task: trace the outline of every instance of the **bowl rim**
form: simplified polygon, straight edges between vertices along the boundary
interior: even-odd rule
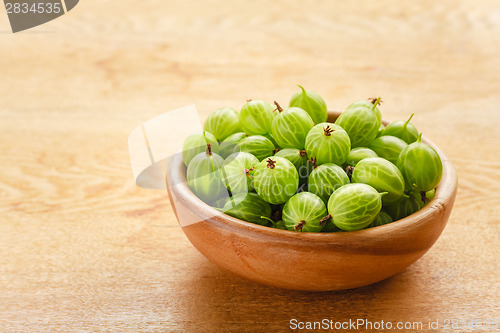
[[[330,242],[338,244],[339,240],[362,239],[384,238],[387,234],[391,234],[406,230],[410,227],[415,227],[420,223],[431,221],[434,216],[442,214],[446,204],[453,200],[457,187],[457,174],[451,161],[438,146],[422,135],[422,141],[432,147],[440,156],[443,167],[442,179],[436,188],[435,197],[426,205],[414,213],[404,218],[385,225],[354,231],[324,233],[304,232],[297,232],[273,228],[256,224],[235,218],[225,214],[210,206],[197,197],[189,188],[185,176],[186,168],[182,159],[182,154],[177,154],[170,159],[167,164],[165,176],[171,202],[173,193],[181,201],[190,207],[197,207],[191,211],[201,219],[194,224],[210,221],[212,227],[235,230],[247,234],[256,234],[260,239],[269,238],[275,239],[279,238],[285,241],[296,240],[316,242]],[[329,119],[338,117],[341,113],[337,111],[328,111]],[[182,228],[186,227],[178,219],[178,223]],[[384,120],[382,122],[385,126],[391,122]],[[176,208],[173,208],[177,216]]]

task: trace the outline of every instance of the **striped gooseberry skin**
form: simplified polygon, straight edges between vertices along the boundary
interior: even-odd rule
[[[286,148],[288,149],[283,149],[277,152],[274,156],[282,157],[288,159],[296,167],[299,177],[299,191],[306,189],[306,186],[308,178],[313,169],[312,164],[308,162],[308,158],[307,154],[305,150],[300,150],[293,148]]]
[[[324,202],[315,194],[308,192],[300,192],[289,199],[284,206],[282,218],[284,223],[288,230],[306,232],[320,232],[324,226],[324,222],[321,221],[328,213]]]
[[[387,192],[382,198],[383,205],[392,203],[398,200],[403,196],[405,188],[405,184],[403,176],[398,168],[393,164],[387,160],[379,157],[372,157],[361,160],[356,166],[352,174],[352,183],[361,183],[369,185],[375,189],[380,193]]]
[[[389,214],[382,210],[377,215],[375,219],[368,227],[369,228],[383,225],[388,224],[393,222],[393,220]]]
[[[268,102],[261,100],[251,100],[244,104],[240,111],[240,125],[244,132],[250,135],[263,135],[269,133],[271,130],[271,125],[273,120],[275,116],[274,109]]]
[[[365,147],[357,147],[350,150],[350,151],[344,164],[346,166],[350,165],[351,166],[356,166],[358,162],[362,160],[365,158],[374,157],[378,157],[377,153],[370,149]]]
[[[335,123],[344,129],[349,135],[351,142],[351,148],[360,147],[367,147],[377,136],[380,125],[377,115],[372,109],[364,106],[358,106],[351,108],[347,108],[337,119]]]
[[[221,157],[226,158],[234,152],[234,149],[237,144],[245,138],[247,137],[246,133],[242,132],[237,132],[227,137],[224,141],[220,142],[219,147],[219,155],[221,155]]]
[[[381,135],[389,135],[397,137],[405,141],[408,145],[418,140],[418,130],[410,121],[414,115],[413,113],[407,121],[399,121],[393,122],[387,125],[383,131]]]
[[[271,206],[255,193],[249,192],[251,193],[239,193],[229,198],[222,209],[224,213],[233,217],[249,222],[265,226],[269,225],[267,218],[271,218]]]
[[[306,151],[309,156],[316,159],[316,164],[319,165],[327,163],[333,163],[341,166],[346,160],[350,150],[351,144],[349,136],[345,130],[339,126],[331,123],[324,122],[316,125],[311,129],[307,135],[305,145]]]
[[[417,201],[414,197],[410,196],[404,195],[399,200],[392,204],[384,206],[384,210],[389,214],[394,221],[396,221],[406,217],[416,212],[420,209],[419,205]]]
[[[278,145],[282,148],[295,148],[301,150],[305,149],[305,144],[306,136],[314,125],[314,122],[307,112],[300,108],[296,107],[288,107],[279,113],[273,120],[271,128],[271,133]]]
[[[299,150],[295,148],[286,148],[288,149],[283,149],[277,152],[274,156],[282,157],[285,158],[291,162],[296,168],[299,171],[300,168],[307,165],[308,161],[308,157],[306,152],[304,151],[306,150]]]
[[[245,152],[249,153],[253,155],[260,161],[267,157],[272,155],[275,148],[274,144],[267,138],[261,135],[253,135],[247,137],[240,141],[234,149],[233,153],[241,152]]]
[[[400,153],[408,144],[404,141],[397,137],[388,135],[384,135],[377,138],[372,141],[368,147],[373,151],[380,157],[384,158],[390,161],[391,163],[396,164]]]
[[[309,176],[308,181],[308,191],[320,197],[326,204],[328,201],[332,193],[339,188],[350,183],[349,178],[346,173],[342,168],[337,165],[331,163],[327,163],[319,166],[313,170]]]
[[[267,202],[276,205],[284,203],[295,194],[298,188],[299,181],[298,172],[292,163],[285,158],[273,156],[265,159],[256,166],[253,178],[254,183],[253,184],[258,195]]]
[[[406,183],[406,189],[419,192],[424,191],[429,191],[436,188],[440,181],[442,176],[442,162],[437,152],[431,147],[421,142],[421,134],[417,141],[409,145],[402,150],[397,161],[397,166],[403,175]]]
[[[211,113],[205,121],[204,126],[204,130],[210,132],[216,137],[218,141],[223,141],[229,136],[233,134],[241,131],[240,123],[239,118],[239,113],[235,110],[231,108],[226,107],[217,110]]]
[[[358,100],[349,105],[346,109],[346,110],[350,109],[361,108],[371,109],[375,114],[377,118],[377,120],[379,124],[379,128],[383,125],[382,122],[382,117],[381,112],[378,107],[377,107],[379,103],[376,98],[371,98],[367,100]],[[375,101],[376,103],[377,101],[377,106],[374,106]]]
[[[231,154],[224,162],[224,173],[226,186],[231,192],[234,195],[238,193],[246,193],[254,190],[252,177],[253,178],[254,167],[260,162],[253,154],[243,152]]]
[[[281,149],[281,147],[279,146],[274,138],[271,133],[269,133],[261,135],[265,137],[268,139],[272,142],[276,149]]]
[[[306,179],[312,171],[312,166],[308,163],[308,159],[307,154],[305,150],[299,150],[295,148],[285,148],[287,149],[282,149],[273,155],[285,158],[291,162],[296,168],[300,178]]]
[[[343,186],[334,192],[331,196],[328,202],[328,211],[332,218],[334,224],[340,229],[347,231],[351,231],[360,230],[368,226],[376,217],[380,211],[382,206],[381,197],[383,194],[378,193],[374,188],[368,185],[359,183],[352,183]]]
[[[298,85],[301,91],[294,94],[291,99],[289,103],[289,107],[298,107],[302,109],[308,113],[312,119],[315,124],[321,123],[326,121],[328,117],[327,107],[325,102],[322,97],[318,94],[309,90],[305,90],[302,86]]]
[[[205,152],[197,155],[192,159],[188,166],[186,176],[188,185],[191,190],[198,198],[207,203],[212,203],[220,199],[223,195],[227,195],[227,190],[223,180],[222,168],[224,161],[218,154]]]
[[[198,131],[189,135],[185,140],[183,144],[182,150],[182,154],[183,160],[185,165],[188,166],[191,160],[197,155],[206,151],[207,147],[207,143],[210,143],[212,152],[219,153],[219,144],[216,139],[214,135],[209,132],[205,131]]]

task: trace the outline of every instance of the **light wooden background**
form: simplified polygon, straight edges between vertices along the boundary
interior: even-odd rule
[[[495,319],[500,328],[500,144],[500,3],[496,1],[242,1],[109,1],[85,0],[66,16],[24,33],[10,34],[5,11],[0,13],[0,332],[42,331],[187,331],[191,332],[242,331],[287,331],[290,319],[342,321],[364,317],[372,321],[419,321],[455,319]],[[354,100],[379,95],[386,101],[381,108],[387,120],[405,119],[415,111],[414,124],[449,154],[459,173],[459,190],[454,211],[441,238],[422,259],[398,275],[374,285],[352,291],[313,293],[279,290],[249,282],[214,266],[193,248],[183,234],[171,210],[166,191],[143,190],[134,185],[128,157],[127,139],[129,132],[144,121],[169,110],[195,102],[203,119],[213,110],[223,106],[240,107],[248,97],[287,102],[299,83],[323,95],[330,109],[341,110]]]

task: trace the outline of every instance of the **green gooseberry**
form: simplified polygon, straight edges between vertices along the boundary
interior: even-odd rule
[[[382,126],[382,116],[380,111],[378,107],[382,102],[381,98],[379,97],[377,98],[370,98],[366,100],[358,100],[354,102],[347,107],[347,109],[352,109],[360,107],[365,107],[363,108],[371,109],[375,114],[377,118],[378,123]]]
[[[249,100],[242,108],[240,111],[240,125],[244,132],[250,135],[261,135],[269,133],[271,130],[271,125],[273,120],[275,116],[274,112],[274,108],[267,102],[260,100]]]
[[[342,168],[337,165],[331,163],[327,163],[316,167],[311,173],[308,179],[308,191],[319,196],[326,204],[332,194],[339,188],[345,185],[350,183],[349,179],[347,175]]]
[[[389,161],[379,157],[372,157],[361,160],[356,166],[352,174],[352,183],[361,183],[369,185],[381,193],[388,193],[381,199],[384,205],[392,203],[398,200],[403,196],[405,188],[405,184],[403,176],[397,167]]]
[[[298,85],[301,91],[294,94],[291,99],[289,103],[289,107],[298,107],[302,109],[308,113],[312,119],[315,124],[321,123],[326,121],[328,117],[328,113],[326,104],[322,97],[318,94],[314,92],[305,89],[300,85]]]
[[[417,200],[420,209],[429,203],[434,197],[435,193],[435,189],[425,192],[424,191],[420,192],[414,191],[409,191],[407,195],[411,196]]]
[[[204,131],[198,131],[189,135],[185,140],[183,144],[182,150],[182,154],[183,160],[185,165],[188,166],[191,160],[197,155],[206,151],[207,147],[207,143],[210,143],[212,152],[219,153],[219,144],[216,139],[214,135],[208,132]]]
[[[296,107],[289,107],[283,110],[276,101],[275,103],[279,112],[273,120],[271,128],[271,133],[279,146],[283,148],[295,148],[301,150],[305,149],[305,144],[306,136],[314,125],[314,122],[307,112],[300,108]]]
[[[378,137],[382,136],[383,134],[383,132],[386,127],[384,124],[381,124],[378,131],[377,136]]]
[[[285,158],[291,162],[296,168],[298,172],[301,167],[302,167],[307,165],[308,161],[308,157],[306,151],[304,150],[299,150],[295,148],[286,148],[288,149],[283,149],[278,151],[274,156],[282,157]]]
[[[224,170],[226,185],[233,195],[240,193],[246,193],[254,190],[252,177],[255,167],[260,161],[252,154],[243,152],[231,154],[224,162]]]
[[[400,153],[407,145],[406,142],[394,136],[384,135],[373,140],[368,147],[376,153],[380,157],[384,158],[388,160],[394,164],[396,164]]]
[[[224,141],[220,142],[219,147],[219,155],[221,155],[221,157],[226,158],[233,153],[236,146],[240,141],[247,137],[246,133],[242,132],[237,132],[227,137]]]
[[[369,228],[383,225],[388,224],[393,222],[393,220],[389,214],[382,210],[381,210],[374,220],[368,227]]]
[[[219,199],[215,200],[211,206],[219,210],[221,210],[223,208],[226,203],[228,199],[228,197],[223,197]]]
[[[226,107],[217,110],[211,113],[205,121],[204,126],[204,130],[210,132],[216,137],[218,141],[223,141],[229,136],[233,134],[241,131],[240,123],[239,118],[239,113],[235,110],[231,108]]]
[[[394,221],[396,221],[406,217],[416,212],[420,209],[419,205],[416,199],[411,196],[403,195],[399,200],[394,203],[390,204],[391,205],[384,206],[385,211],[389,214]]]
[[[284,220],[273,221],[272,219],[268,219],[268,226],[269,226],[276,229],[284,230],[288,230],[283,221]]]
[[[421,207],[425,206],[427,204],[434,198],[436,190],[434,189],[430,190],[425,192],[425,197],[424,199],[424,196],[421,196],[421,200],[423,204]],[[427,198],[427,200],[425,199],[426,198]]]
[[[381,209],[382,205],[381,197],[386,193],[380,193],[372,187],[368,185],[359,183],[352,183],[343,186],[335,191],[331,196],[328,202],[328,211],[335,225],[342,230],[349,231],[360,230],[368,226],[374,220]]]
[[[285,225],[283,220],[278,220],[280,221],[275,222],[273,225],[274,228],[282,230],[288,230]]]
[[[308,158],[307,154],[305,150],[299,150],[295,148],[286,148],[288,149],[283,149],[277,152],[274,156],[283,157],[290,161],[294,165],[297,170],[299,177],[299,183],[300,187],[306,183],[310,173],[312,171],[312,167],[310,163],[308,163]]]
[[[366,158],[373,157],[378,157],[377,153],[370,149],[365,147],[358,147],[351,149],[344,164],[345,168],[347,166],[356,166],[358,162]]]
[[[196,196],[206,203],[213,203],[221,197],[228,194],[223,179],[222,169],[224,161],[219,155],[211,151],[211,144],[206,144],[207,149],[206,152],[196,155],[189,164],[186,175],[188,186]]]
[[[309,192],[300,192],[291,197],[284,206],[283,211],[283,221],[288,230],[291,230],[303,232],[320,232],[324,226],[323,218],[328,214],[325,204],[317,195]]]
[[[360,147],[366,147],[376,138],[380,124],[378,117],[374,110],[376,108],[375,104],[371,104],[371,108],[363,105],[359,105],[354,107],[348,107],[337,119],[335,123],[344,129],[349,135],[351,142],[351,148]]]
[[[271,141],[265,137],[261,135],[253,135],[247,137],[240,141],[234,149],[233,152],[245,152],[249,153],[253,155],[260,161],[264,159],[269,156],[273,155],[275,147]]]
[[[339,232],[343,231],[343,230],[337,227],[333,222],[331,218],[332,217],[330,217],[326,219],[326,222],[324,222],[324,226],[322,230],[321,231],[322,233]]]
[[[268,139],[272,142],[275,147],[275,149],[281,149],[281,147],[279,146],[274,138],[271,133],[269,133],[261,135],[265,137]]]
[[[250,192],[248,193],[240,193],[233,196],[228,199],[222,210],[226,214],[239,219],[249,222],[265,226],[268,224],[268,219],[271,215],[271,206],[257,195],[258,194]]]
[[[414,115],[413,113],[407,121],[398,121],[388,124],[384,130],[382,135],[389,135],[397,137],[405,141],[408,145],[418,140],[418,131],[416,127],[412,123],[411,125],[410,121]]]
[[[442,162],[438,153],[431,147],[421,142],[421,138],[422,134],[420,134],[416,142],[410,144],[402,150],[397,161],[397,166],[403,175],[406,183],[406,189],[419,192],[424,191],[429,191],[436,188],[440,181],[442,176]]]
[[[333,163],[341,166],[346,160],[350,150],[351,144],[349,136],[345,130],[339,126],[331,123],[324,122],[316,125],[308,132],[306,139],[305,146],[308,156],[316,158],[316,163],[319,165],[327,163]]]
[[[291,162],[284,158],[275,156],[265,159],[256,166],[253,177],[254,187],[258,195],[267,202],[275,205],[284,203],[296,193],[299,183],[298,173],[295,167]]]

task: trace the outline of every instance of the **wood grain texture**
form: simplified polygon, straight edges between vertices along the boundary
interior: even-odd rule
[[[138,3],[86,0],[65,16],[25,33],[9,34],[6,14],[0,13],[0,76],[0,328],[1,332],[40,331],[52,332],[83,331],[287,331],[290,319],[343,321],[362,317],[373,321],[415,321],[495,318],[500,327],[500,216],[500,94],[500,7],[497,1],[334,1],[198,1],[174,2],[147,0]],[[275,289],[246,281],[213,265],[194,249],[178,227],[165,191],[145,191],[134,186],[128,158],[127,135],[140,123],[166,111],[195,102],[204,120],[211,111],[223,106],[240,107],[248,97],[286,102],[295,91],[297,82],[323,95],[330,109],[342,110],[353,100],[379,95],[385,99],[382,110],[385,119],[405,119],[415,111],[413,123],[451,158],[458,172],[459,188],[454,210],[441,238],[424,257],[398,275],[369,287],[342,292],[312,293]]]

